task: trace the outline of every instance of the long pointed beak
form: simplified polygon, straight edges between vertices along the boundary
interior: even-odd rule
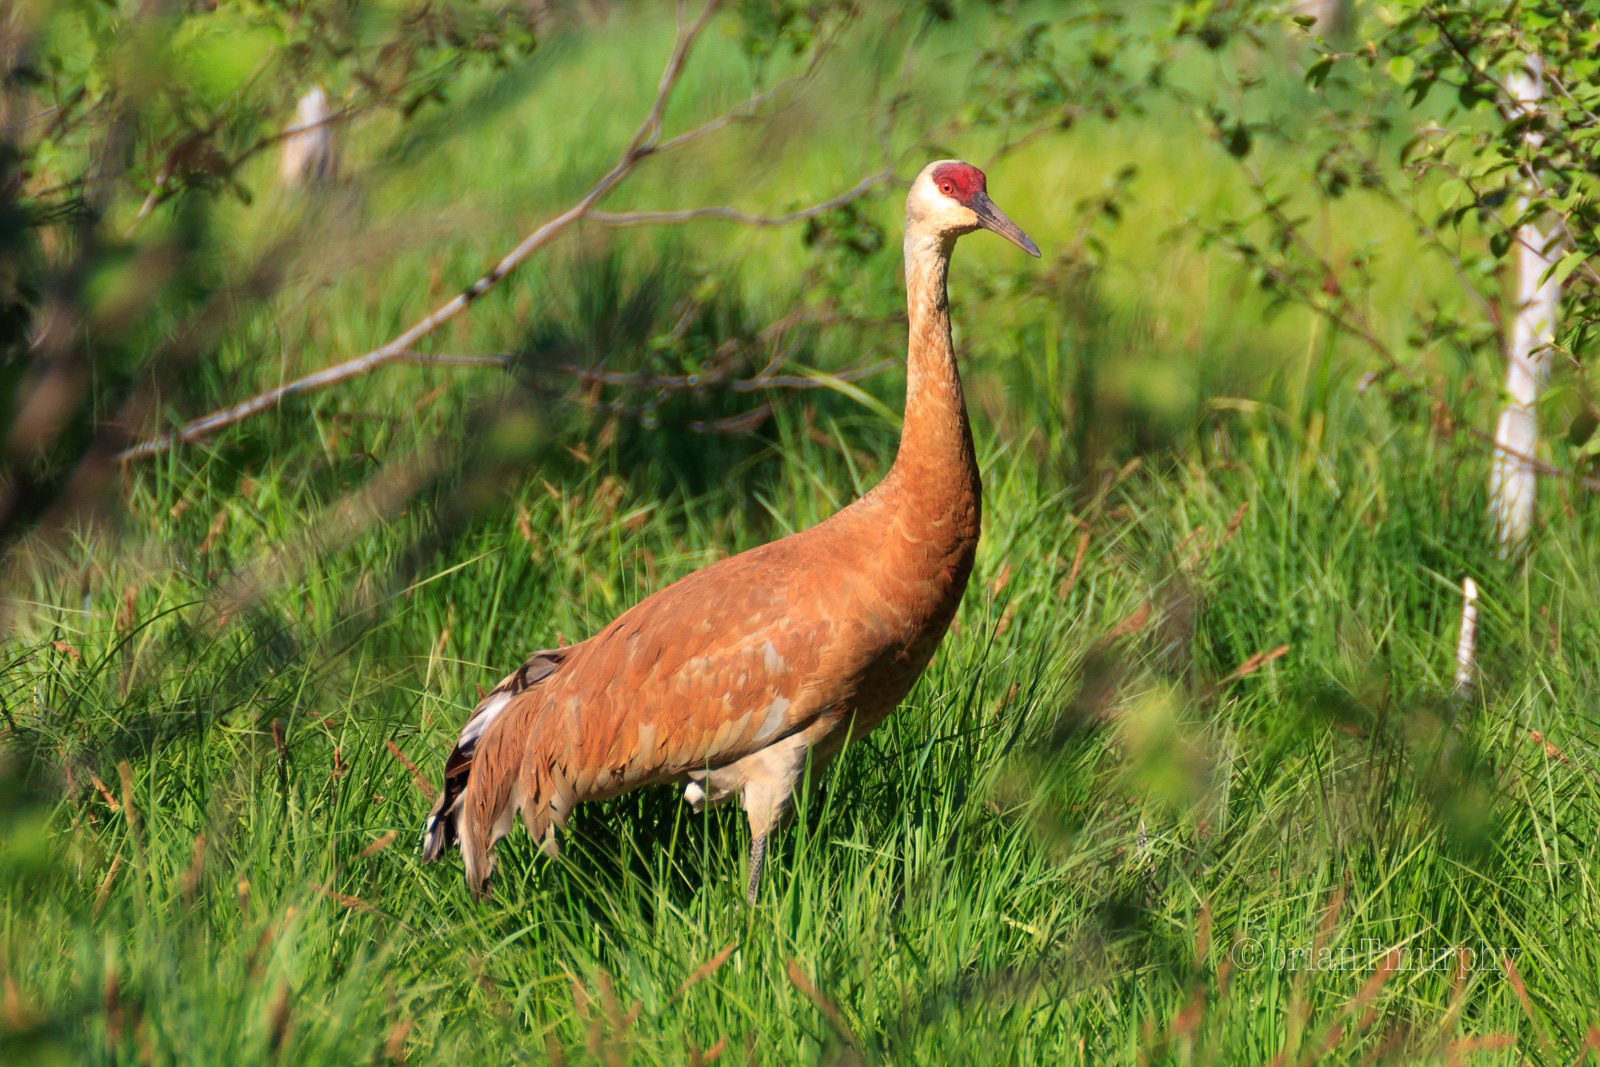
[[[1034,242],[991,201],[986,193],[978,192],[969,205],[977,216],[981,227],[989,230],[1003,237],[1037,259],[1042,255]]]

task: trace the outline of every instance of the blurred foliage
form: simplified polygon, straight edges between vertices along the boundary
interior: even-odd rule
[[[674,26],[662,4],[29,4],[5,13],[0,223],[0,537],[6,547],[0,713],[0,1057],[8,1062],[361,1062],[523,1060],[682,1062],[792,1062],[1447,1062],[1477,1050],[1570,1064],[1599,1014],[1592,929],[1596,782],[1590,696],[1600,679],[1589,498],[1549,482],[1550,532],[1522,559],[1501,558],[1484,530],[1486,452],[1468,432],[1495,405],[1507,235],[1525,218],[1565,220],[1566,354],[1580,364],[1591,316],[1593,17],[1576,5],[1390,3],[1323,37],[1284,4],[1218,2],[743,2],[720,12],[667,117],[668,134],[725,116],[726,141],[650,170],[625,194],[647,207],[816,203],[886,166],[896,181],[790,227],[574,232],[417,353],[493,362],[426,365],[295,399],[147,464],[118,464],[122,445],[393,337],[603,174],[648,106]],[[529,649],[573,640],[693,568],[821,519],[881,476],[894,454],[904,327],[896,190],[933,155],[962,155],[989,169],[996,198],[1048,251],[1040,264],[964,242],[950,293],[985,477],[987,524],[972,587],[945,648],[903,710],[845,756],[784,838],[760,909],[742,905],[737,821],[693,818],[663,789],[587,808],[558,863],[508,839],[504,898],[474,905],[452,869],[419,869],[409,849],[430,775],[479,689]],[[1247,933],[1297,945],[1487,944],[1523,969],[1390,976],[1382,950],[1333,975],[1242,968],[1232,950]],[[266,162],[309,84],[325,86],[351,162],[339,183],[295,194],[271,190]],[[1452,687],[1461,573],[1486,587],[1478,687]],[[1538,115],[1506,116],[1496,85],[1530,53],[1568,96]],[[1577,371],[1553,409],[1579,459],[1598,421]]]
[[[477,67],[505,68],[534,49],[543,5],[280,3],[169,5],[64,0],[13,5],[5,12],[0,48],[5,177],[0,212],[0,381],[7,384],[0,405],[8,440],[0,466],[0,541],[49,513],[92,510],[112,456],[174,396],[181,401],[191,367],[281,283],[286,254],[309,235],[291,227],[253,262],[230,262],[215,231],[215,197],[255,198],[242,169],[252,158],[283,141],[293,101],[315,83],[328,87],[336,101],[327,123],[336,128],[387,109],[407,118],[429,103],[443,104],[452,85]]]
[[[545,4],[490,5],[461,0],[425,4],[317,2],[150,5],[93,0],[19,4],[8,18],[10,128],[21,131],[19,178],[27,191],[28,210],[36,223],[83,214],[98,218],[130,193],[157,203],[198,192],[253,196],[237,172],[245,160],[282,139],[282,117],[305,87],[321,82],[339,103],[332,123],[346,123],[381,108],[409,116],[428,103],[443,103],[454,83],[476,64],[501,67],[534,50]]]
[[[1264,61],[1286,47],[1266,34],[1276,13],[1243,5],[1197,5],[1179,28],[1227,50],[1222,80],[1202,92],[1186,85],[1177,89],[1198,122],[1237,160],[1256,201],[1255,210],[1228,218],[1190,221],[1195,234],[1236,254],[1274,301],[1309,309],[1368,349],[1398,411],[1420,412],[1439,428],[1482,420],[1466,405],[1496,400],[1498,375],[1487,374],[1463,394],[1449,372],[1495,364],[1517,307],[1515,264],[1507,257],[1520,241],[1543,241],[1536,251],[1550,261],[1541,278],[1562,286],[1562,306],[1552,356],[1558,385],[1544,398],[1545,419],[1575,447],[1565,451],[1579,470],[1593,463],[1594,370],[1587,357],[1600,308],[1600,275],[1593,266],[1600,95],[1600,17],[1589,5],[1405,1],[1358,7],[1361,18],[1352,33],[1319,34],[1311,16],[1294,15],[1300,42],[1286,59],[1304,80],[1304,92],[1288,92]],[[1470,314],[1434,301],[1416,307],[1406,325],[1386,329],[1373,322],[1375,245],[1331,260],[1317,232],[1350,195],[1377,202],[1422,240],[1424,256],[1414,267],[1457,279]]]

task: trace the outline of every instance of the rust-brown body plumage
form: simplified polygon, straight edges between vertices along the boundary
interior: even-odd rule
[[[981,483],[950,339],[944,275],[955,236],[984,224],[1038,253],[986,199],[981,171],[945,160],[924,170],[908,199],[906,249],[910,333],[906,418],[896,462],[877,487],[821,524],[694,572],[625,612],[597,634],[572,647],[538,652],[483,699],[446,764],[445,787],[424,834],[425,859],[434,859],[452,839],[460,843],[470,884],[480,891],[489,873],[489,851],[520,813],[530,834],[553,848],[555,832],[575,805],[659,782],[687,782],[686,795],[696,808],[738,796],[749,816],[753,837],[748,889],[754,900],[767,835],[784,812],[808,758],[816,768],[836,755],[848,737],[866,734],[900,703],[928,663],[951,622],[972,570],[980,529]]]

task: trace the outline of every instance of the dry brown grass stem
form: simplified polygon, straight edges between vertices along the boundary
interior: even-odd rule
[[[1075,587],[1081,572],[1089,542],[1089,535],[1087,530],[1079,533],[1079,538],[1072,562],[1067,576],[1059,587],[1058,594],[1061,599],[1068,597]]]
[[[113,814],[122,812],[122,806],[101,779],[97,775],[91,774],[90,778],[92,783],[104,799]]]
[[[384,1056],[392,1062],[405,1063],[404,1052],[407,1038],[414,1026],[414,1020],[408,1019],[402,1019],[393,1025],[386,1038],[384,1048]]]
[[[1519,971],[1508,955],[1501,959],[1502,968],[1511,986],[1524,1013],[1527,1017],[1537,1039],[1544,1062],[1550,1062],[1551,1058],[1549,1045],[1539,1018],[1536,1014]]]
[[[118,855],[113,860],[111,865],[97,890],[93,910],[93,916],[98,917],[108,899],[114,879],[123,864],[122,856]]]
[[[139,820],[132,798],[133,794],[132,769],[130,764],[127,760],[119,761],[118,768],[121,784],[123,813],[131,832],[137,832]]]
[[[385,745],[396,760],[402,764],[410,774],[415,787],[430,804],[436,799],[437,794],[435,789],[418,768],[399,748],[392,740],[386,740]]]
[[[363,849],[358,857],[363,859],[368,858],[384,850],[398,838],[398,831],[390,830]]]
[[[182,884],[182,890],[185,898],[192,898],[198,889],[204,872],[204,864],[207,847],[206,836],[202,833],[196,835],[190,864],[183,877]]]
[[[721,1036],[711,1048],[703,1052],[693,1045],[690,1046],[690,1054],[687,1062],[690,1067],[702,1067],[717,1060],[728,1045],[726,1036]]]
[[[1234,670],[1217,682],[1205,695],[1209,696],[1230,683],[1253,674],[1261,668],[1285,656],[1291,647],[1287,644],[1283,644],[1269,651],[1255,653]]]
[[[715,973],[731,956],[738,946],[738,942],[731,942],[710,959],[701,965],[687,977],[674,993],[671,999],[675,1000],[683,996],[691,987]]]
[[[276,1054],[283,1044],[288,1033],[290,1017],[290,985],[285,979],[280,984],[269,1014],[269,1032],[268,1045],[270,1053]]]
[[[402,929],[411,932],[413,928],[396,917],[357,897],[339,892],[326,885],[307,883],[309,888],[346,908],[362,913],[390,920]]]
[[[1115,638],[1129,635],[1141,631],[1149,621],[1152,608],[1150,602],[1146,601],[1113,628],[1107,638]]]
[[[811,982],[799,965],[797,961],[792,958],[786,961],[786,971],[791,983],[815,1005],[827,1019],[840,1038],[852,1047],[859,1047],[859,1043],[837,1006]]]

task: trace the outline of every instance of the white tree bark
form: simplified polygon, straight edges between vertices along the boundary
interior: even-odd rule
[[[298,100],[295,120],[282,144],[280,163],[280,182],[290,188],[309,186],[323,183],[333,179],[337,163],[327,95],[320,86],[314,86]]]
[[[1507,340],[1506,404],[1496,426],[1494,459],[1491,474],[1491,506],[1500,543],[1505,550],[1524,539],[1531,527],[1537,487],[1535,455],[1539,443],[1535,409],[1547,378],[1561,287],[1553,281],[1539,282],[1556,257],[1546,248],[1550,238],[1538,227],[1528,223],[1517,230],[1517,304]],[[1528,71],[1507,77],[1506,88],[1515,109],[1528,110],[1538,107],[1542,89],[1537,61],[1532,61]],[[1517,203],[1518,213],[1526,209],[1527,199],[1522,196]]]
[[[1295,13],[1312,17],[1317,21],[1309,28],[1318,33],[1327,34],[1336,32],[1343,27],[1345,22],[1346,0],[1300,0],[1294,6]]]
[[[1456,654],[1455,688],[1458,695],[1470,692],[1476,669],[1476,642],[1478,589],[1473,579],[1467,576],[1462,583],[1463,603]]]

